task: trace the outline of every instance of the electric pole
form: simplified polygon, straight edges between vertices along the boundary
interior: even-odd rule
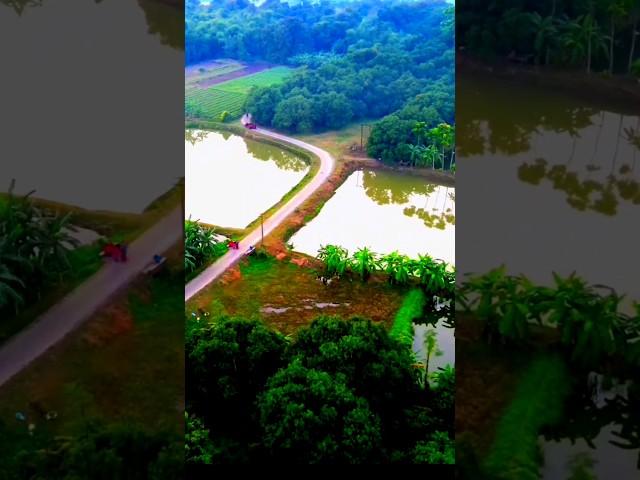
[[[264,246],[264,229],[263,218],[263,214],[261,214],[261,248],[265,247]]]

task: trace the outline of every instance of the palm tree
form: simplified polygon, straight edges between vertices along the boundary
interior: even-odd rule
[[[352,270],[360,276],[361,280],[366,281],[369,277],[378,267],[378,262],[376,254],[370,251],[367,247],[363,247],[354,253],[351,264]]]
[[[592,14],[587,14],[579,17],[574,21],[568,22],[564,39],[564,46],[570,50],[572,60],[579,62],[586,61],[586,70],[589,75],[591,71],[592,58],[595,53],[602,51],[607,52],[605,40],[600,31],[599,27]]]
[[[632,67],[634,60],[635,49],[636,43],[636,38],[640,35],[640,31],[637,30],[638,26],[638,20],[640,17],[640,0],[636,0],[631,7],[630,12],[632,20],[631,29],[631,39],[629,56],[627,68],[628,73],[631,73]]]
[[[532,29],[535,34],[534,47],[536,51],[536,64],[538,64],[543,51],[545,52],[545,65],[549,63],[551,46],[556,42],[557,34],[556,19],[551,15],[547,17],[542,17],[539,13],[535,12],[528,15]]]
[[[615,27],[618,20],[626,15],[626,5],[619,0],[618,1],[614,1],[608,6],[607,11],[609,15],[610,22],[609,43],[609,74],[613,74],[614,60]]]

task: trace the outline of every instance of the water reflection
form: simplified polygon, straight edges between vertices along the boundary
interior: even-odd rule
[[[303,160],[293,154],[274,146],[227,133],[210,132],[199,130],[187,130],[185,133],[186,215],[206,223],[229,228],[244,228],[259,217],[259,215],[274,205],[289,191],[305,177],[309,167]]]
[[[458,100],[466,107],[458,111],[458,150],[459,166],[457,184],[465,198],[465,219],[459,232],[462,238],[473,238],[459,254],[460,272],[484,272],[504,263],[511,274],[525,274],[537,283],[546,284],[552,281],[551,271],[566,275],[575,272],[592,283],[607,284],[632,298],[640,298],[640,288],[633,265],[640,235],[629,233],[629,225],[636,223],[640,201],[640,173],[637,166],[639,156],[640,115],[627,106],[596,98],[585,101],[556,91],[523,85],[487,76],[462,75],[457,83]],[[617,247],[607,249],[607,255],[598,254],[615,237]],[[529,253],[525,254],[523,245],[536,245]]]
[[[603,379],[600,375],[591,374],[597,381],[590,386],[585,382],[575,390],[567,403],[562,423],[547,429],[543,432],[542,445],[545,461],[542,474],[543,479],[567,478],[571,459],[578,457],[590,458],[592,463],[591,469],[597,478],[637,478],[637,469],[640,469],[640,411],[637,407],[640,403],[640,385],[632,382],[615,383],[603,389]]]
[[[354,172],[336,192],[315,218],[292,237],[291,242],[296,250],[315,256],[321,245],[332,244],[340,245],[352,251],[365,246],[380,254],[390,253],[395,250],[413,257],[425,253],[453,264],[455,260],[455,188],[426,183],[422,178],[393,172],[366,170]]]

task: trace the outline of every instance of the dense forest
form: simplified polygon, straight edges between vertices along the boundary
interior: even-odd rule
[[[390,335],[384,327],[363,319],[354,318],[348,321],[331,317],[319,317],[310,326],[300,330],[292,340],[258,322],[221,316],[212,322],[191,322],[186,344],[187,405],[186,464],[273,463],[283,464],[454,463],[453,431],[455,371],[452,367],[437,371],[429,381],[415,368],[411,351]]]
[[[454,124],[454,62],[453,7],[443,1],[384,1],[373,0],[302,2],[295,5],[268,0],[259,7],[245,0],[232,0],[204,6],[197,1],[187,1],[186,38],[186,57],[188,65],[212,58],[231,58],[248,62],[265,62],[297,67],[290,78],[280,85],[253,89],[245,105],[260,124],[291,132],[306,132],[340,128],[354,121],[377,119],[396,113],[386,120],[394,132],[382,132],[381,127],[374,126],[369,153],[386,161],[436,166],[438,162],[421,148],[433,143],[425,132],[443,123]],[[449,158],[451,149],[440,143],[433,147],[442,154],[437,158]],[[424,122],[423,126],[414,131],[417,122]]]
[[[479,0],[464,0],[459,6],[456,22],[458,43],[460,47],[486,59],[504,58],[523,63],[543,65],[572,66],[583,69],[588,73],[596,71],[612,74],[633,74],[640,77],[640,53],[637,45],[639,36],[640,0],[498,0],[489,4]]]

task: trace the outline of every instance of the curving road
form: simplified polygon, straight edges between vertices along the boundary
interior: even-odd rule
[[[171,212],[128,246],[128,259],[126,263],[107,263],[101,269],[41,316],[31,325],[0,346],[0,386],[53,346],[76,328],[109,300],[113,294],[127,285],[144,270],[156,253],[162,254],[183,239],[183,208],[179,207]]]
[[[319,157],[321,162],[320,168],[315,177],[270,217],[264,221],[264,236],[268,235],[316,191],[330,176],[335,166],[335,161],[329,153],[317,147],[302,141],[263,129],[254,130],[261,134],[306,150]],[[239,250],[231,250],[205,270],[185,286],[185,302],[190,299],[201,290],[221,276],[225,271],[239,261],[244,255],[250,246],[255,246],[261,241],[261,227],[259,226],[253,230],[241,241]]]

